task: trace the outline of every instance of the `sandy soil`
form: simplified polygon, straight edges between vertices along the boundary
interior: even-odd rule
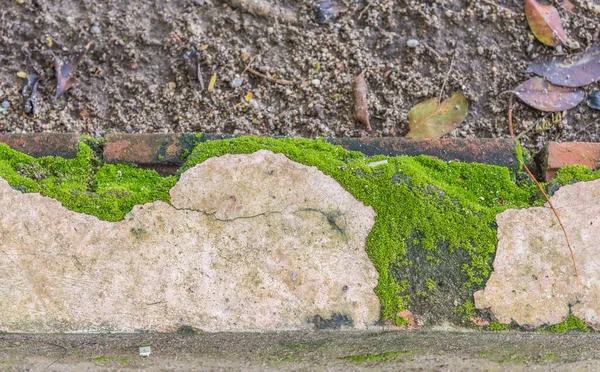
[[[267,15],[250,14],[244,7],[233,8],[241,0],[56,0],[0,0],[0,101],[11,105],[0,114],[0,132],[69,131],[98,135],[111,131],[126,132],[173,132],[194,131],[260,135],[315,136],[402,136],[408,132],[407,111],[420,101],[457,91],[466,94],[471,107],[465,123],[450,135],[462,137],[507,137],[507,95],[499,95],[528,78],[521,72],[529,62],[549,55],[582,51],[547,47],[534,40],[525,20],[522,0],[491,1],[453,0],[339,0],[348,10],[326,24],[315,23],[314,0],[270,0],[270,4],[288,12],[278,18],[273,10]],[[543,114],[518,103],[514,109],[518,133],[530,129],[521,139],[532,150],[537,150],[548,140],[600,141],[600,118],[584,103],[561,118],[541,124]],[[91,41],[91,48],[78,70],[79,83],[69,92],[69,105],[61,111],[52,105],[55,86],[52,52],[60,56]],[[592,44],[597,25],[593,1],[572,0],[577,6],[572,14],[561,8],[558,1],[552,1],[560,9],[567,35],[582,48]],[[28,45],[36,67],[48,75],[40,87],[39,111],[34,119],[23,118],[22,80],[16,74],[26,70],[22,48]],[[352,117],[353,98],[350,81],[363,70],[369,89],[369,109],[373,130],[368,133]],[[198,50],[203,85],[196,80],[195,69],[183,55],[193,49]],[[292,82],[290,86],[274,83],[244,70],[250,62],[254,70]],[[213,91],[206,90],[213,74],[217,79]]]

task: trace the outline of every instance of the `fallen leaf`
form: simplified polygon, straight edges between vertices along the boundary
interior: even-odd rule
[[[530,106],[539,110],[549,112],[557,112],[571,109],[579,104],[586,97],[583,90],[553,85],[542,78],[538,77],[533,77],[517,87],[514,92],[521,100]]]
[[[544,77],[552,84],[568,87],[580,87],[588,85],[600,79],[600,46],[594,45],[583,53],[573,56],[569,56],[555,57],[545,61],[535,62],[529,65],[525,71]]]
[[[18,73],[17,71],[17,77],[21,78],[22,79],[26,79],[27,77],[27,73],[23,71],[19,71]]]
[[[24,114],[29,117],[33,117],[36,112],[37,100],[38,86],[40,81],[44,78],[43,74],[40,75],[36,70],[31,60],[31,55],[29,49],[24,49],[24,53],[26,57],[26,61],[27,69],[26,77],[27,81],[25,86],[23,87],[22,94],[25,100],[24,105]]]
[[[588,98],[588,106],[594,109],[599,110],[600,110],[600,90],[599,92],[598,90],[591,93]]]
[[[544,44],[551,46],[557,46],[566,43],[567,39],[566,35],[562,26],[560,16],[556,8],[550,5],[541,5],[535,0],[525,0],[525,11],[527,20],[531,30],[537,39]]]
[[[253,94],[254,93],[250,92],[245,96],[245,101],[248,102],[253,98]]]
[[[563,0],[561,4],[563,8],[570,12],[571,11],[575,8],[575,5],[568,0]]]
[[[336,18],[342,13],[349,9],[343,4],[338,3],[334,1],[319,1],[314,7],[315,16],[316,22],[321,24],[326,23],[330,20]]]
[[[217,77],[216,75],[212,75],[210,79],[208,87],[208,91],[212,91],[213,90],[216,83]]]
[[[468,100],[460,93],[453,93],[450,98],[440,103],[438,98],[433,98],[418,104],[409,111],[409,124],[410,130],[406,137],[435,138],[441,137],[449,133],[460,125],[465,118],[468,112]]]
[[[49,36],[46,37],[46,42],[48,46],[48,47],[52,47],[53,43],[53,41],[51,37]]]
[[[352,85],[352,89],[354,94],[354,119],[365,126],[367,130],[371,131],[371,128],[368,113],[368,103],[367,96],[368,90],[364,76],[364,73],[360,73],[354,80]]]
[[[208,44],[203,44],[205,45],[200,46],[199,50],[202,51],[206,50],[209,46]]]
[[[90,43],[84,47],[79,48],[79,50],[73,53],[71,53],[66,62],[62,61],[58,56],[54,56],[57,83],[56,92],[54,99],[55,106],[66,106],[66,101],[58,105],[58,98],[68,91],[75,82],[76,81],[75,74],[76,69],[83,59],[90,45]]]

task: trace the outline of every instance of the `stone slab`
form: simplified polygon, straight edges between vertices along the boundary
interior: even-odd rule
[[[365,250],[365,240],[374,223],[375,212],[356,200],[335,181],[315,168],[294,163],[281,154],[259,151],[250,155],[227,155],[209,160],[188,170],[171,192],[171,204],[160,201],[137,206],[119,222],[100,221],[95,217],[66,210],[58,201],[36,194],[24,194],[11,188],[5,180],[0,181],[0,331],[19,332],[121,332],[172,331],[186,325],[204,331],[250,331],[311,329],[317,326],[368,328],[379,320],[380,304],[373,290],[379,277]]]
[[[519,325],[531,328],[559,323],[565,320],[569,314],[576,316],[595,328],[600,328],[600,223],[600,180],[565,186],[558,190],[551,199],[563,222],[572,246],[579,273],[579,285],[576,277],[571,255],[561,228],[549,206],[505,211],[497,216],[499,242],[493,266],[494,270],[484,290],[475,293],[475,304],[478,309],[489,310],[495,319],[504,324],[514,321]]]

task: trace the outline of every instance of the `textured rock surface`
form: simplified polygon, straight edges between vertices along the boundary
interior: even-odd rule
[[[282,155],[260,151],[251,155],[229,155],[211,159],[187,171],[172,191],[172,204],[157,202],[136,206],[121,222],[113,223],[67,210],[55,200],[36,194],[21,194],[0,178],[0,330],[35,332],[82,331],[171,331],[185,325],[208,331],[227,330],[270,330],[311,328],[314,324],[352,324],[360,329],[369,326],[379,319],[379,302],[373,290],[377,283],[377,274],[364,249],[365,239],[374,222],[374,211],[357,201],[332,179],[316,169],[292,162]]]
[[[561,229],[550,208],[546,206],[520,210],[508,210],[497,216],[499,244],[493,266],[494,270],[483,291],[475,292],[475,306],[480,309],[488,309],[502,323],[509,323],[513,320],[523,326],[537,327],[546,324],[556,324],[566,319],[570,312],[594,327],[600,326],[600,233],[600,180],[583,182],[561,188],[551,199],[561,218],[572,245],[579,271],[580,283],[578,287],[572,260]]]

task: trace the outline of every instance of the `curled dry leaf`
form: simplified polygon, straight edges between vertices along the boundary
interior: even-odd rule
[[[566,57],[555,57],[545,61],[535,62],[529,65],[525,71],[532,73],[545,78],[552,84],[568,87],[580,87],[588,85],[600,79],[600,46],[594,45],[586,51],[578,55]]]
[[[372,130],[369,119],[368,110],[368,104],[367,95],[368,91],[366,83],[363,72],[356,77],[355,78],[352,85],[352,88],[354,96],[354,119],[365,126],[368,131]]]
[[[449,133],[460,125],[465,118],[468,112],[468,100],[460,93],[453,93],[450,98],[440,103],[438,98],[433,98],[418,104],[409,111],[409,124],[410,130],[406,137],[437,138],[441,137]]]
[[[75,76],[75,72],[78,66],[84,58],[85,54],[89,48],[90,44],[89,44],[84,47],[80,47],[78,51],[70,54],[66,62],[57,56],[54,56],[57,83],[56,92],[54,99],[55,106],[66,107],[67,100],[64,101],[59,104],[57,99],[62,96],[65,92],[69,90],[76,80]]]
[[[514,92],[521,100],[530,106],[539,110],[549,112],[558,112],[568,110],[578,105],[586,96],[583,90],[553,85],[539,77],[533,77],[517,87]]]
[[[40,75],[36,70],[31,60],[31,54],[28,49],[24,49],[24,53],[26,57],[26,63],[27,67],[26,80],[27,78],[26,84],[22,90],[22,94],[24,98],[24,114],[29,117],[33,117],[36,112],[37,98],[37,94],[39,82],[43,79],[43,75]]]
[[[194,47],[184,53],[184,58],[188,61],[192,68],[192,73],[197,80],[200,86],[201,90],[204,90],[204,84],[201,67],[200,60],[200,54],[198,50]],[[201,47],[200,50],[206,50]]]
[[[562,26],[560,16],[556,8],[550,5],[541,5],[535,0],[525,0],[525,11],[527,20],[531,30],[537,39],[544,44],[551,46],[557,46],[566,43],[567,39],[566,35]]]
[[[284,22],[293,24],[298,22],[298,17],[293,11],[274,4],[267,0],[228,0],[229,4],[234,8],[239,8],[247,12],[256,16],[271,17],[276,18]]]
[[[588,98],[588,106],[594,109],[599,110],[600,110],[600,90],[599,92],[598,90],[591,93]]]
[[[345,5],[337,3],[336,1],[320,1],[314,6],[315,16],[316,22],[322,24],[327,23],[328,21],[337,17],[342,13],[348,10],[348,9]]]

